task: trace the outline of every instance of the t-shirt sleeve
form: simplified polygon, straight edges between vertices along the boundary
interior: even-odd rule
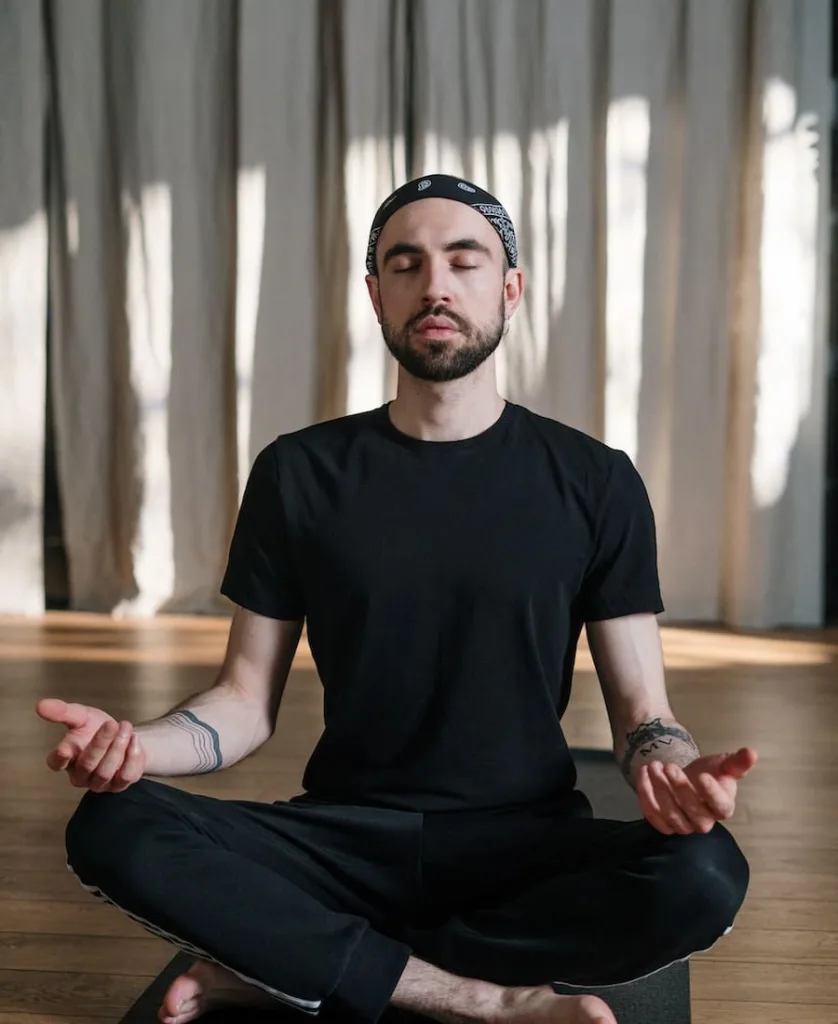
[[[657,559],[656,527],[652,507],[642,478],[625,452],[616,451],[599,517],[594,553],[586,572],[580,592],[580,610],[583,621],[595,621],[642,613],[661,613],[664,609],[660,589]]]
[[[254,462],[247,481],[230,546],[227,565],[220,589],[222,593],[235,603],[257,614],[277,619],[296,620],[303,618],[305,613],[303,591],[290,544],[288,527],[282,501],[276,452],[273,443],[261,451]]]

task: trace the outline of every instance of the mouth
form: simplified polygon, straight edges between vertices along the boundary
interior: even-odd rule
[[[458,332],[457,326],[447,319],[442,317],[432,317],[427,317],[418,324],[416,328],[416,333],[429,338],[442,338],[447,337]]]

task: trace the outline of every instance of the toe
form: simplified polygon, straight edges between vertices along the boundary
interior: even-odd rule
[[[580,1016],[580,1022],[590,1022],[590,1024],[616,1024],[616,1021],[607,1004],[601,999],[592,995],[587,995],[582,997],[579,1004]]]
[[[173,981],[164,997],[159,1016],[162,1024],[181,1024],[188,1019],[187,1014],[197,1006],[197,998],[201,991],[202,987],[199,981],[188,973],[180,975]]]

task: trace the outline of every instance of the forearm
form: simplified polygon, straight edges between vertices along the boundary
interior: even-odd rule
[[[653,717],[632,725],[620,731],[614,750],[615,757],[626,779],[632,787],[636,788],[637,776],[642,765],[654,761],[673,763],[683,768],[701,755],[698,746],[688,731],[673,718],[665,717]]]
[[[250,755],[270,738],[272,727],[266,710],[229,685],[220,683],[210,689],[190,697],[160,718],[137,726],[135,730],[148,756],[144,776],[188,776],[210,773],[229,767]]]

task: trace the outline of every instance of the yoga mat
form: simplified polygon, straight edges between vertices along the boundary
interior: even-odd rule
[[[585,989],[605,1000],[621,1024],[691,1024],[689,962],[680,962],[644,979],[624,985]],[[610,752],[574,749],[572,753],[577,767],[579,788],[588,796],[596,816],[620,820],[631,820],[640,816],[636,795],[622,777]],[[166,990],[176,976],[186,970],[196,959],[190,954],[180,951],[140,996],[120,1024],[159,1024],[158,1010]],[[304,1024],[314,1018],[290,1008],[281,1007],[270,1011],[235,1009],[207,1013],[199,1019],[207,1024]],[[381,1024],[407,1024],[425,1019],[407,1012],[390,1009]],[[339,1024],[340,1016],[325,1011],[316,1019],[323,1024]],[[555,985],[556,992],[576,994],[578,990]]]

